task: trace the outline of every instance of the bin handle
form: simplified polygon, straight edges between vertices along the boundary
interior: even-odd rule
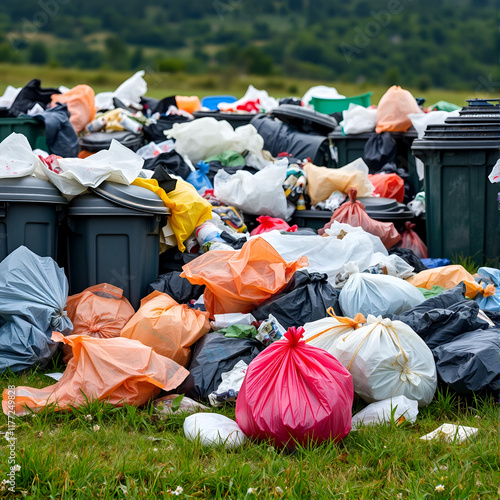
[[[6,216],[6,212],[7,202],[0,202],[0,218],[5,218]]]

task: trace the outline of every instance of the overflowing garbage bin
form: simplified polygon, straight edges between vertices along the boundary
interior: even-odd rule
[[[468,101],[468,105],[461,110],[459,116],[448,118],[444,125],[428,125],[423,139],[414,141],[412,148],[414,155],[423,161],[425,169],[427,240],[430,257],[442,257],[450,259],[470,256],[479,264],[488,263],[498,266],[500,251],[500,238],[498,222],[498,204],[499,186],[488,181],[488,176],[499,157],[500,100],[488,100],[474,99]]]
[[[73,199],[69,206],[68,215],[68,274],[71,294],[79,293],[90,286],[102,283],[108,283],[123,289],[125,295],[137,310],[140,300],[147,295],[147,286],[158,277],[159,259],[160,229],[162,220],[168,214],[168,210],[156,194],[144,188],[132,185],[128,186],[105,181],[90,194],[84,194]]]
[[[63,217],[67,202],[56,187],[44,180],[32,177],[2,178],[0,185],[0,261],[20,246],[24,246],[40,256],[56,259],[57,255],[58,227]]]

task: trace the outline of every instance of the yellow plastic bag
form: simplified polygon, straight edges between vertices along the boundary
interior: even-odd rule
[[[184,252],[185,248],[184,242],[194,231],[197,226],[212,218],[212,205],[206,200],[201,197],[192,185],[180,179],[177,182],[176,189],[167,194],[163,189],[159,187],[158,181],[151,179],[147,179],[137,178],[132,184],[149,189],[157,194],[171,211],[170,221],[172,229],[176,238],[178,247],[180,251]]]
[[[325,200],[331,195],[333,191],[340,191],[347,194],[351,188],[357,189],[357,197],[370,196],[373,192],[374,188],[368,177],[368,168],[361,158],[343,167],[336,169],[315,166],[311,163],[306,163],[304,167],[307,179],[307,189],[313,205]]]
[[[185,304],[180,304],[167,294],[155,291],[140,301],[141,305],[138,311],[123,328],[121,336],[139,341],[152,348],[159,354],[169,358],[183,366],[188,364],[191,352],[190,346],[210,330],[209,317],[208,313],[191,308]]]
[[[95,94],[93,89],[87,85],[78,85],[64,94],[55,94],[51,96],[52,108],[58,103],[67,104],[70,115],[70,121],[77,133],[81,132],[95,117],[96,113],[95,102]]]
[[[64,337],[61,333],[53,332],[51,340],[72,346],[74,356],[69,362],[63,376],[56,384],[40,389],[25,387],[15,387],[15,415],[20,416],[30,413],[25,406],[36,412],[51,404],[55,404],[58,410],[67,409],[84,404],[88,400],[104,400],[114,405],[121,406],[125,404],[141,406],[157,396],[161,389],[169,391],[178,387],[190,373],[172,360],[158,354],[150,348],[137,341],[119,337],[111,338],[95,338],[87,336],[72,336]],[[9,413],[10,393],[6,388],[3,393],[2,409],[5,414]]]
[[[420,288],[431,289],[435,284],[446,289],[451,289],[463,281],[466,286],[466,296],[472,300],[479,292],[486,296],[490,296],[494,292],[494,288],[491,284],[483,290],[482,286],[477,283],[472,275],[461,265],[451,265],[425,270],[406,280],[413,285]],[[489,288],[492,287],[493,291]]]
[[[390,132],[405,132],[410,128],[412,124],[408,115],[412,113],[420,113],[421,111],[417,104],[415,99],[409,91],[405,90],[398,86],[394,85],[387,90],[380,100],[377,109],[376,132],[381,133],[385,131]]]

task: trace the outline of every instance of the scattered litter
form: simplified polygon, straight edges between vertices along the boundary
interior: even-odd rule
[[[453,424],[445,423],[430,433],[426,435],[421,437],[420,439],[425,440],[430,440],[443,439],[448,442],[456,441],[459,443],[463,442],[477,434],[479,429],[478,428],[461,426]]]

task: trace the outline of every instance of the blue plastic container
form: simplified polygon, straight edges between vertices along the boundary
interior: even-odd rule
[[[235,96],[227,95],[221,95],[219,96],[208,96],[203,98],[201,102],[202,107],[207,108],[211,110],[218,110],[218,104],[223,103],[232,103],[237,101],[237,98]]]

